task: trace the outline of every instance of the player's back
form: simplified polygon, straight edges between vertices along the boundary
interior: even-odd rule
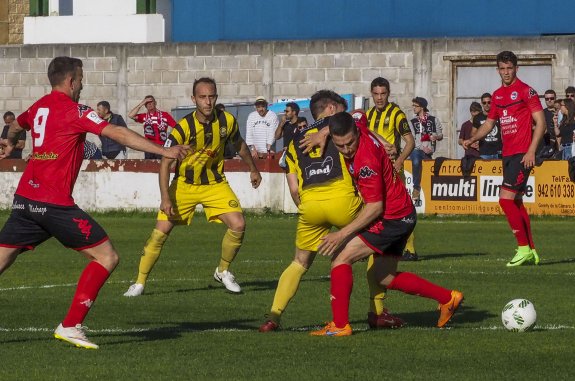
[[[411,199],[399,173],[396,172],[390,159],[382,144],[378,140],[371,132],[364,128],[360,128],[360,142],[355,156],[352,161],[347,163],[350,172],[352,173],[362,197],[366,203],[377,201],[384,201],[384,206],[383,217],[387,219],[395,219],[404,217],[410,214],[413,209],[413,205]]]
[[[23,127],[31,131],[32,139],[32,155],[23,174],[15,194],[34,200],[59,205],[74,205],[74,201],[71,195],[83,158],[83,144],[87,131],[99,135],[103,129],[108,123],[99,118],[93,110],[86,106],[78,104],[65,94],[58,91],[54,91],[41,98],[17,118],[18,123]]]
[[[308,154],[304,154],[298,143],[305,134],[315,133],[325,128],[328,128],[328,118],[323,118],[306,127],[305,129],[296,131],[293,139],[288,148],[286,155],[286,162],[288,166],[288,173],[295,173],[298,177],[299,191],[301,200],[308,198],[314,200],[327,200],[336,197],[341,197],[354,196],[356,193],[351,177],[345,168],[344,160],[330,138],[328,138],[323,155],[319,155],[319,148],[316,148]]]

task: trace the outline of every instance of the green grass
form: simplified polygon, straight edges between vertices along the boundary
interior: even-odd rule
[[[296,217],[276,215],[249,215],[245,244],[232,268],[245,292],[240,295],[228,294],[211,278],[218,261],[223,225],[207,224],[203,215],[197,215],[192,227],[177,227],[167,243],[142,297],[125,299],[122,295],[136,275],[140,250],[154,224],[154,214],[139,213],[96,215],[99,222],[106,228],[121,256],[121,263],[108,281],[87,319],[88,336],[101,346],[97,351],[80,350],[52,338],[52,332],[66,313],[78,277],[86,262],[81,256],[51,240],[31,252],[23,254],[0,278],[0,380],[122,379],[127,380],[336,380],[459,379],[567,380],[575,378],[575,325],[573,315],[573,294],[575,259],[571,245],[573,225],[571,219],[534,218],[534,234],[542,260],[542,265],[507,269],[504,264],[513,256],[514,240],[503,217],[421,218],[416,230],[417,248],[423,260],[415,263],[400,263],[400,269],[414,272],[446,287],[463,290],[467,300],[449,329],[436,329],[437,312],[434,301],[390,291],[385,305],[408,322],[408,327],[397,331],[367,331],[367,293],[364,262],[354,265],[355,282],[350,314],[354,335],[346,338],[309,337],[308,330],[330,318],[329,295],[329,260],[320,256],[305,277],[296,296],[285,313],[281,332],[265,334],[256,332],[271,304],[278,276],[292,260]],[[526,333],[504,332],[499,315],[506,302],[519,297],[531,299],[539,313],[535,331]],[[1,213],[0,222],[6,220],[6,213]]]

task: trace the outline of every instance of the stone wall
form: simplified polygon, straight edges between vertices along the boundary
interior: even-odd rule
[[[7,0],[9,9],[8,22],[8,44],[22,44],[23,40],[23,25],[24,17],[29,15],[29,1],[25,0]]]
[[[439,146],[438,155],[449,156],[454,152],[455,129],[454,122],[454,67],[450,57],[475,59],[482,57],[494,66],[493,56],[502,50],[512,50],[519,55],[530,57],[545,55],[551,59],[554,87],[561,95],[566,86],[574,83],[575,65],[575,42],[569,36],[557,37],[472,39],[440,39],[426,40],[392,39],[326,41],[297,41],[265,42],[150,44],[6,46],[0,48],[0,110],[22,111],[49,90],[46,74],[47,65],[54,56],[71,55],[84,60],[84,88],[81,101],[91,106],[104,99],[110,102],[114,111],[124,115],[147,94],[155,94],[160,109],[169,110],[178,106],[189,106],[193,80],[202,76],[216,78],[221,102],[248,102],[263,94],[269,99],[309,97],[316,90],[330,88],[341,93],[353,93],[358,96],[370,97],[369,84],[375,76],[384,76],[391,81],[391,99],[407,111],[411,111],[411,99],[416,94],[429,99],[432,112],[440,118],[444,125],[446,138]],[[130,127],[140,132],[140,126],[131,123]],[[130,156],[137,159],[139,154],[134,153]]]

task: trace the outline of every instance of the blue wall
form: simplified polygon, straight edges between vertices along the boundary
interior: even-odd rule
[[[394,37],[417,38],[503,36],[532,36],[548,34],[575,34],[575,1],[571,0],[466,0],[252,0],[173,0],[172,38],[174,42],[261,40],[353,39]]]

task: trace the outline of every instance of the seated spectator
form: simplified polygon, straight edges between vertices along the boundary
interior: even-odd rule
[[[563,116],[561,123],[559,124],[556,117],[554,121],[554,129],[556,138],[562,152],[562,160],[569,160],[572,156],[572,147],[575,136],[574,134],[575,130],[575,101],[571,98],[566,98],[561,101],[560,107],[561,105],[560,111]]]
[[[144,137],[158,144],[163,146],[170,132],[170,128],[173,128],[176,124],[176,122],[168,112],[162,111],[156,108],[156,99],[151,95],[147,95],[139,104],[132,109],[128,115],[128,117],[139,123],[142,123],[144,128]],[[145,152],[145,159],[162,159],[161,155],[152,154]],[[137,113],[143,105],[147,108],[145,113]]]
[[[475,116],[479,115],[482,111],[481,105],[477,102],[472,102],[470,106],[470,119],[462,124],[458,140],[458,144],[462,146],[464,141],[468,139],[472,136],[473,124],[473,120]],[[468,156],[479,157],[479,142],[474,142],[469,148],[465,150],[464,156]]]
[[[492,130],[484,138],[479,141],[479,149],[480,157],[485,160],[494,159],[501,159],[502,147],[501,131],[499,121],[496,122]],[[474,135],[480,127],[486,120],[490,110],[492,97],[490,93],[484,93],[481,97],[481,101],[483,112],[474,117],[472,135]]]
[[[100,135],[100,139],[102,146],[101,150],[102,152],[102,156],[108,159],[127,159],[126,151],[126,147],[107,137]],[[111,111],[109,102],[105,101],[100,101],[97,105],[96,111],[99,117],[107,121],[112,124],[119,126],[127,127],[126,123],[121,115],[112,113]]]
[[[8,159],[22,159],[22,153],[26,143],[26,130],[22,130],[18,135],[18,141],[11,153]],[[12,111],[7,111],[3,116],[4,121],[5,125],[2,132],[0,137],[3,141],[7,139],[8,132],[10,125],[15,119],[15,115]]]
[[[92,159],[97,160],[102,159],[102,153],[101,151],[96,144],[88,140],[84,140],[84,153],[83,158],[86,159]]]
[[[436,142],[443,139],[441,120],[429,113],[427,100],[421,97],[417,97],[412,100],[412,107],[416,118],[411,119],[412,130],[415,140],[415,147],[410,156],[412,161],[413,181],[413,187],[412,198],[416,206],[420,206],[420,199],[422,168],[422,159],[431,159],[436,147]]]
[[[254,159],[259,158],[266,158],[273,154],[272,145],[274,142],[274,135],[279,123],[277,116],[273,111],[268,110],[268,102],[264,97],[259,96],[254,103],[256,110],[249,114],[246,125],[246,143],[250,149],[251,154]]]

